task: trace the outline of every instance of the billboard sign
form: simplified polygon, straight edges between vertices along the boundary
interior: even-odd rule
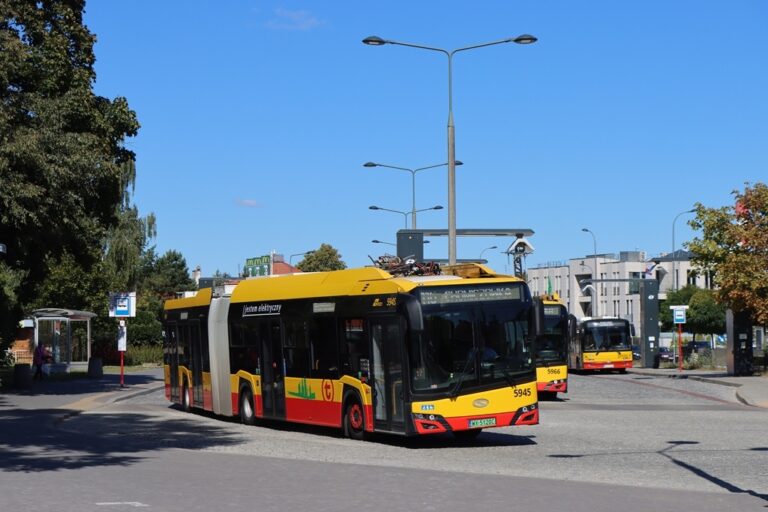
[[[266,255],[247,259],[244,268],[246,277],[267,276],[271,274],[272,262],[272,255]]]

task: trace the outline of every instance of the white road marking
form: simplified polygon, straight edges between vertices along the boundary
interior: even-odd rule
[[[94,505],[101,506],[121,506],[142,507],[149,507],[149,505],[138,502],[98,502]]]

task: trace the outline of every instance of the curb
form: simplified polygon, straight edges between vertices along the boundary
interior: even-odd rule
[[[104,403],[106,404],[115,403],[139,396],[141,396],[155,392],[164,389],[165,384],[163,383],[155,386],[144,388],[139,389],[135,391],[128,392],[127,394],[122,394],[109,399]],[[112,394],[119,393],[115,391],[110,393]]]
[[[164,388],[165,383],[145,388],[140,388],[135,391],[131,390],[124,394],[119,394],[120,390],[102,392],[75,402],[58,407],[61,408],[69,408],[76,404],[83,402],[88,402],[93,403],[94,407],[85,407],[54,416],[53,425],[59,425],[65,421],[77,416],[85,412],[97,409],[105,405],[111,404],[158,391]],[[107,398],[101,402],[99,398]]]

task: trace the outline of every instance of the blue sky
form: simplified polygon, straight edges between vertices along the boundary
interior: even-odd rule
[[[465,163],[456,172],[457,228],[531,228],[535,253],[527,258],[526,266],[593,254],[593,239],[583,228],[594,232],[599,253],[641,249],[651,257],[671,250],[673,218],[698,202],[713,208],[732,204],[732,190],[768,179],[768,2],[760,0],[599,1],[392,1],[386,2],[314,1],[90,0],[86,7],[86,24],[96,35],[96,93],[108,97],[125,96],[142,124],[139,135],[126,143],[138,155],[135,200],[142,214],[153,212],[158,220],[157,250],[180,250],[191,269],[199,264],[205,276],[218,270],[236,274],[246,259],[276,251],[288,257],[330,243],[350,267],[395,248],[370,242],[375,239],[393,242],[406,216],[367,208],[372,205],[399,211],[411,211],[411,173],[391,169],[362,167],[368,160],[411,169],[447,162],[447,59],[440,53],[400,46],[369,47],[360,42],[369,35],[450,50],[528,33],[540,39],[533,45],[504,44],[458,53],[453,60],[453,108],[456,130],[456,158]],[[419,228],[447,228],[447,172],[441,167],[416,173],[416,209],[442,204],[446,209],[418,213]],[[458,237],[457,258],[476,258],[488,246],[499,246],[482,254],[494,269],[512,271],[504,250],[511,239]],[[447,258],[447,238],[433,238],[425,248],[426,258]],[[694,235],[682,215],[675,224],[676,247]]]

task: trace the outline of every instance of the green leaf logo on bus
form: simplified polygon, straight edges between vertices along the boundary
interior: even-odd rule
[[[311,387],[307,380],[308,379],[302,379],[299,384],[297,391],[289,391],[288,394],[299,398],[314,400],[316,396],[315,394],[311,389]]]

